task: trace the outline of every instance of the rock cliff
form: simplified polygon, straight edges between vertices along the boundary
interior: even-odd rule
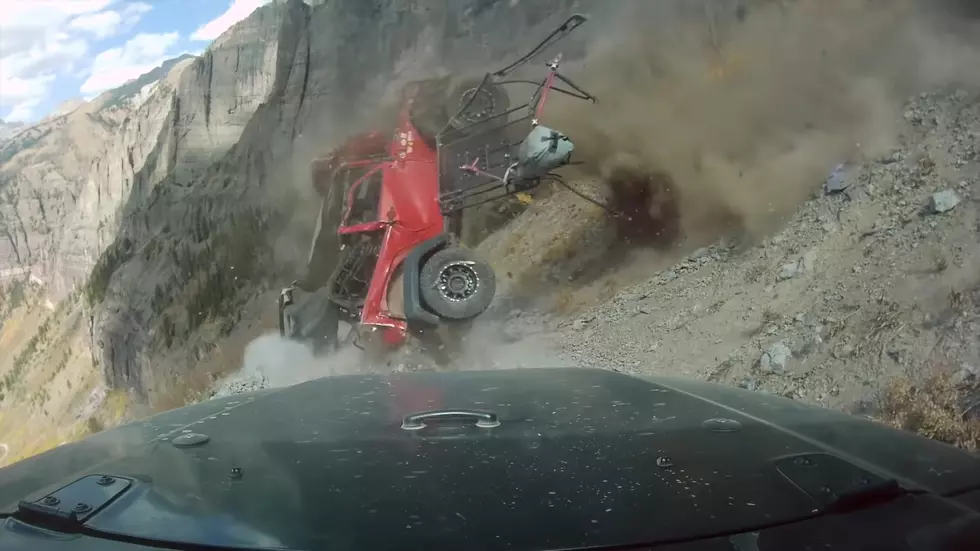
[[[257,106],[269,95],[275,76],[283,20],[297,12],[280,6],[268,6],[230,31],[197,59],[185,55],[122,87],[108,92],[79,108],[47,119],[0,145],[0,191],[3,195],[0,229],[0,267],[26,267],[49,284],[52,293],[59,296],[84,281],[100,255],[121,228],[132,224],[133,211],[123,207],[142,203],[162,180],[187,181],[223,155],[235,143]]]

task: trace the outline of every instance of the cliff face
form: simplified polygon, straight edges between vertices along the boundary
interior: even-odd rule
[[[56,297],[85,281],[100,254],[113,240],[119,229],[135,223],[124,204],[139,205],[162,180],[188,181],[231,149],[258,105],[271,93],[278,61],[280,29],[291,11],[281,6],[267,6],[226,34],[199,59],[186,55],[128,84],[105,94],[67,114],[52,116],[0,144],[0,268],[27,268],[47,283]]]

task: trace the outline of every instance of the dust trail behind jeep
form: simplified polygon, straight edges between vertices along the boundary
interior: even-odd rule
[[[564,182],[552,171],[570,163],[574,147],[569,137],[539,122],[550,93],[557,93],[592,102],[596,99],[560,72],[561,53],[553,53],[545,65],[547,75],[534,81],[514,77],[517,70],[544,56],[553,45],[587,21],[583,15],[573,15],[524,56],[480,79],[446,77],[411,82],[401,90],[400,111],[389,128],[356,135],[327,155],[312,161],[312,183],[321,199],[320,212],[304,275],[279,293],[279,329],[282,336],[309,344],[317,353],[335,351],[344,341],[377,356],[415,336],[429,356],[443,364],[450,360],[453,339],[443,340],[442,326],[451,334],[462,330],[489,307],[495,293],[494,268],[461,244],[466,209],[526,192],[548,181]],[[513,106],[509,89],[525,87],[527,100]],[[341,339],[341,321],[352,327]]]

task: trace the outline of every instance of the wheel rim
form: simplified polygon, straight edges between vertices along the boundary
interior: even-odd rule
[[[476,292],[479,286],[479,277],[470,262],[459,261],[447,265],[440,271],[437,287],[441,295],[449,301],[458,302],[464,301],[472,297]]]
[[[471,124],[487,119],[494,114],[494,100],[493,95],[486,89],[472,88],[464,91],[461,96],[460,107],[466,106],[469,103],[468,107],[457,117],[460,121]]]

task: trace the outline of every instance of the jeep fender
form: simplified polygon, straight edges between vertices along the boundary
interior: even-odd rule
[[[403,264],[404,304],[404,312],[406,321],[411,325],[423,327],[434,327],[439,325],[440,321],[439,317],[425,308],[422,302],[420,287],[420,275],[421,267],[426,258],[441,248],[447,245],[449,239],[447,235],[441,234],[416,246],[405,259]]]

